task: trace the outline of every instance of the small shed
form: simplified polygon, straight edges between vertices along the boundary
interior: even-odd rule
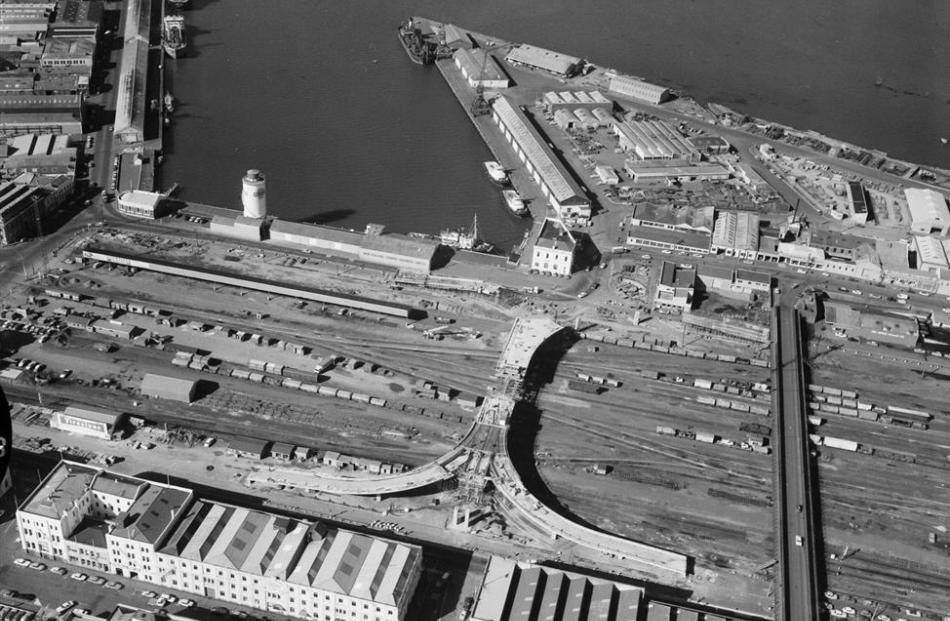
[[[264,458],[268,455],[270,443],[269,441],[252,438],[241,437],[232,439],[227,450],[228,454],[239,457],[243,457],[260,460]]]
[[[294,455],[295,446],[287,443],[279,442],[275,442],[271,448],[270,454],[272,458],[288,461],[292,459]]]

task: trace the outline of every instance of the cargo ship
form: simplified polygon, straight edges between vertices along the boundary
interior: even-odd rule
[[[163,23],[162,42],[163,48],[167,55],[173,58],[177,58],[187,46],[185,35],[185,29],[184,18],[179,14],[172,13],[165,16]]]
[[[496,161],[485,161],[483,164],[492,181],[500,185],[506,185],[509,181],[508,176],[504,168]]]
[[[522,217],[528,214],[528,211],[521,196],[514,189],[503,190],[502,194],[509,209],[514,215]]]
[[[433,63],[435,59],[434,47],[432,43],[427,41],[421,30],[416,24],[411,17],[399,26],[398,31],[399,39],[411,60],[416,63],[422,65],[427,65]]]

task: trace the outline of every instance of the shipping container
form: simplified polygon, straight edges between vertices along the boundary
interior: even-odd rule
[[[258,371],[264,371],[268,363],[264,361],[255,359],[250,359],[248,363],[248,367],[253,370]]]
[[[857,409],[857,401],[852,399],[843,398],[841,404],[842,406],[853,409]]]
[[[868,411],[872,410],[872,404],[865,403],[861,402],[857,402],[857,407],[859,410]]]
[[[830,396],[827,398],[827,402],[833,405],[838,405],[839,407],[842,403],[842,399],[840,397]]]
[[[709,443],[714,443],[718,440],[718,436],[712,433],[706,432],[696,432],[696,440],[700,442]]]
[[[855,391],[847,390],[842,390],[841,395],[843,398],[852,399],[852,400],[857,399],[858,395]]]
[[[352,393],[352,400],[363,403],[370,404],[371,398],[369,395],[360,393]]]
[[[665,435],[676,436],[676,430],[671,427],[665,426],[656,426],[656,433],[661,435]]]
[[[282,381],[282,386],[293,389],[299,389],[303,383],[301,381],[296,379],[290,378],[284,378]]]
[[[316,384],[308,383],[301,383],[300,390],[310,393],[318,393],[319,388]]]
[[[730,355],[720,354],[718,357],[719,361],[724,362],[734,363],[737,359],[735,355]]]
[[[770,409],[768,406],[758,405],[750,405],[750,413],[766,416],[770,415]]]
[[[730,405],[730,409],[737,411],[744,412],[750,412],[750,405],[741,402],[732,401]]]
[[[700,378],[696,378],[693,383],[694,387],[710,390],[713,384],[711,380],[707,379]]]
[[[858,416],[858,410],[851,408],[842,407],[838,409],[838,414],[844,416],[852,417],[853,418]]]
[[[731,400],[727,399],[718,398],[714,401],[716,406],[721,408],[728,409],[731,403]]]
[[[345,390],[337,390],[336,397],[340,399],[346,400],[350,400],[352,397],[352,392]]]
[[[336,397],[337,393],[337,389],[327,386],[318,386],[318,393],[323,396]]]
[[[377,397],[371,397],[370,402],[372,405],[380,407],[386,407],[387,402],[386,399],[381,398]]]
[[[839,389],[825,386],[822,391],[826,394],[834,396],[841,397],[842,391]]]
[[[255,382],[262,383],[264,379],[264,375],[260,373],[250,372],[248,378],[249,380]]]
[[[249,379],[250,372],[245,370],[236,369],[232,371],[232,377],[236,377],[242,379]]]
[[[696,399],[699,403],[707,405],[715,406],[716,402],[716,398],[709,396],[698,396]]]
[[[858,417],[863,420],[876,421],[878,420],[878,414],[874,412],[870,411],[862,410],[858,410]]]

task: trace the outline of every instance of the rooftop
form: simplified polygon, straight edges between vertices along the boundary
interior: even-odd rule
[[[335,227],[276,220],[270,226],[271,232],[291,234],[344,244],[352,245],[394,254],[419,258],[427,258],[432,256],[439,244],[434,241],[392,233],[381,232],[373,234],[369,234]],[[369,225],[366,230],[372,230],[373,225]]]
[[[710,235],[700,232],[677,229],[673,230],[646,226],[635,225],[628,228],[628,237],[649,240],[661,243],[690,247],[699,250],[708,251],[710,246]]]
[[[104,423],[113,427],[121,414],[88,409],[71,406],[67,406],[64,411],[66,415],[76,417],[95,422]]]
[[[678,288],[689,288],[694,286],[696,274],[695,268],[681,266],[669,261],[663,261],[661,268],[659,283],[664,286]]]
[[[906,188],[904,192],[911,215],[912,221],[917,222],[933,219],[938,219],[950,224],[950,209],[947,204],[947,200],[944,195],[934,190],[914,188]]]
[[[137,498],[130,508],[116,518],[116,527],[112,535],[154,545],[158,544],[169,527],[175,523],[177,517],[190,501],[193,494],[190,490],[151,484]]]
[[[535,243],[535,247],[547,248],[557,250],[573,252],[576,246],[576,242],[571,233],[562,227],[558,221],[549,219],[545,219],[542,223],[537,239]]]
[[[521,64],[542,69],[560,75],[570,75],[582,59],[526,44],[522,44],[513,48],[506,56],[506,61],[510,63]]]
[[[54,519],[59,519],[86,491],[92,483],[99,469],[88,467],[76,463],[64,461],[60,463],[34,491],[20,507],[21,510]]]

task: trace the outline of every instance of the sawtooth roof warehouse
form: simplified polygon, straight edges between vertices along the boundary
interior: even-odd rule
[[[379,621],[402,621],[421,575],[421,547],[241,507],[197,499],[190,489],[152,482],[72,462],[61,461],[16,512],[22,549],[47,557],[160,585],[278,613],[323,620],[339,618]]]

